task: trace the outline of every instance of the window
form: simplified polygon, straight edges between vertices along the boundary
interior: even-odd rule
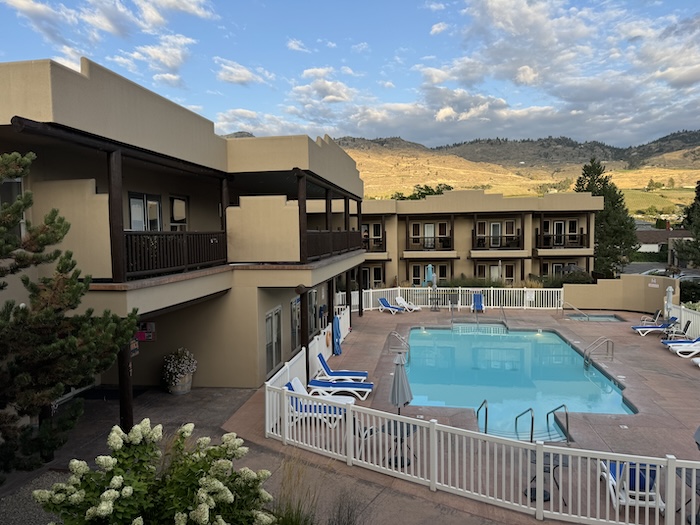
[[[0,185],[0,207],[5,204],[11,204],[15,202],[18,197],[22,194],[22,182],[21,178],[16,178],[14,179],[5,179]],[[10,228],[8,232],[21,238],[22,234],[22,226],[24,223],[23,217],[18,224]]]
[[[554,221],[554,246],[563,246],[565,237],[564,230],[565,225],[564,221]]]
[[[420,286],[421,284],[421,269],[420,265],[412,265],[412,285],[416,286]]]
[[[413,223],[411,226],[411,241],[410,239],[411,244],[420,244],[421,226],[419,223]]]
[[[187,231],[188,224],[187,219],[188,203],[186,198],[182,197],[170,197],[170,231]]]
[[[372,282],[373,287],[377,287],[383,283],[382,268],[381,266],[377,266],[372,269],[373,277],[373,284]]]
[[[511,220],[507,220],[504,224],[505,228],[505,235],[507,236],[511,236],[515,235],[515,221]]]
[[[266,371],[269,373],[276,369],[282,361],[281,342],[281,314],[282,308],[279,306],[266,314],[265,322],[266,338],[266,363],[267,367]]]
[[[477,274],[476,272],[476,277],[480,279],[486,279],[486,265],[484,264],[479,264],[476,266]]]
[[[301,329],[300,306],[300,297],[298,296],[292,300],[290,305],[291,321],[291,347],[293,351],[297,349],[301,346],[301,340],[300,335]]]
[[[442,223],[438,223],[438,236],[443,237],[447,236],[447,223],[441,222]]]
[[[437,265],[438,284],[442,281],[446,281],[448,277],[447,269],[447,265],[445,264],[444,264]]]
[[[542,263],[541,268],[541,276],[548,276],[549,274],[549,263]]]
[[[133,231],[161,231],[161,205],[159,196],[142,194],[131,193],[129,195],[130,229]]]
[[[501,223],[497,222],[492,222],[494,223],[490,223],[490,236],[491,234],[490,243],[491,248],[497,248],[501,246]]]
[[[504,267],[504,279],[506,284],[514,284],[515,278],[515,274],[514,265],[512,264],[505,264]]]
[[[318,331],[320,322],[317,314],[318,310],[318,291],[314,289],[308,291],[308,304],[309,326],[309,336],[310,338]]]
[[[372,237],[375,238],[380,238],[382,237],[381,224],[373,224],[372,227]]]
[[[553,275],[561,275],[564,267],[565,266],[561,263],[552,263],[552,269]]]

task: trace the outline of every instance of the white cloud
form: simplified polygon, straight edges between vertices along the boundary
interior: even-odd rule
[[[305,46],[301,40],[289,38],[286,45],[289,50],[310,53],[310,50]]]
[[[444,107],[439,110],[436,115],[435,118],[436,121],[443,122],[449,120],[453,120],[457,118],[457,114],[452,107]]]
[[[434,24],[431,28],[430,33],[432,35],[436,35],[441,33],[445,31],[449,28],[449,24],[442,22]]]
[[[395,85],[390,81],[378,81],[378,83],[381,87],[389,89],[391,88],[395,88]]]
[[[342,66],[340,70],[343,74],[355,77],[363,77],[364,75],[365,74],[355,72],[353,69],[347,66]]]
[[[351,46],[351,50],[354,52],[359,53],[363,53],[370,52],[370,47],[368,43],[366,42],[361,42],[361,43]]]
[[[445,9],[446,7],[444,3],[438,2],[427,2],[425,6],[428,9],[432,11],[441,11]]]
[[[160,74],[155,74],[152,79],[158,84],[164,84],[168,85],[172,87],[183,87],[184,84],[180,75],[169,73],[164,73]]]
[[[214,19],[218,18],[208,0],[133,0],[139,11],[138,16],[145,28],[154,29],[165,25],[168,12],[179,12],[205,19]]]
[[[307,69],[302,72],[302,78],[325,78],[331,76],[335,71],[333,67],[325,67],[323,68],[313,68]]]
[[[188,46],[197,43],[194,39],[178,34],[161,36],[157,45],[138,46],[134,52],[124,54],[129,58],[135,61],[142,61],[147,63],[150,69],[175,73],[189,57],[189,51]]]
[[[516,76],[515,81],[520,84],[531,85],[536,83],[538,79],[538,73],[530,66],[525,65],[518,68]]]
[[[355,91],[342,82],[334,81],[329,81],[321,78],[317,78],[308,85],[296,86],[292,89],[292,93],[304,104],[329,103],[347,102],[353,99]]]
[[[266,79],[270,80],[274,80],[274,75],[259,67],[259,72],[254,72],[250,69],[236,62],[219,57],[214,57],[214,62],[220,67],[216,74],[217,79],[224,82],[240,85],[261,84],[266,83]]]

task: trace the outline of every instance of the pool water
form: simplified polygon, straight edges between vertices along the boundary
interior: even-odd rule
[[[568,314],[567,317],[573,320],[588,322],[621,322],[625,320],[613,314]]]
[[[515,432],[515,417],[531,408],[534,410],[536,439],[555,439],[563,434],[553,423],[552,416],[547,426],[547,413],[565,403],[569,412],[617,414],[629,414],[633,412],[623,399],[620,388],[593,366],[585,367],[581,355],[555,333],[539,331],[509,331],[502,325],[455,325],[454,329],[437,329],[413,328],[409,334],[410,356],[407,368],[409,380],[414,398],[410,405],[472,408],[477,410],[485,399],[488,405],[488,433],[529,440],[531,418],[528,413],[518,419],[518,433]],[[483,408],[479,415],[479,427],[484,430],[485,416]]]

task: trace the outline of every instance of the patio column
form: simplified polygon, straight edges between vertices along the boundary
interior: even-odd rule
[[[351,310],[352,310],[352,301],[351,278],[351,270],[347,270],[345,279],[346,281],[346,305],[350,308],[348,313],[349,317],[349,325],[352,326]]]
[[[307,194],[307,181],[306,174],[298,168],[294,168],[293,170],[297,177],[297,195],[299,211],[299,229],[300,263],[308,263],[308,255],[307,212],[306,208]]]
[[[126,281],[126,253],[124,235],[124,217],[122,200],[123,186],[123,173],[122,154],[121,150],[116,150],[108,153],[108,197],[109,225],[111,256],[112,274],[112,281],[116,283],[122,283]]]
[[[308,290],[304,285],[298,285],[295,290],[300,295],[300,328],[301,336],[300,340],[301,346],[306,348],[307,353],[305,362],[306,374],[306,382],[309,378],[309,313]]]
[[[222,231],[227,232],[227,226],[226,213],[227,207],[230,205],[229,188],[228,180],[225,176],[221,181],[221,190],[220,194],[221,204],[221,225]]]
[[[330,232],[332,229],[332,189],[325,189],[325,229]]]
[[[363,267],[361,265],[357,267],[358,274],[359,288],[358,295],[359,293],[358,305],[359,317],[363,317],[363,292],[365,284],[364,281]]]

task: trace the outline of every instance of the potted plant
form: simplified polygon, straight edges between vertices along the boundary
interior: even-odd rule
[[[169,392],[173,394],[184,394],[190,391],[192,382],[192,374],[197,370],[197,361],[192,353],[182,347],[164,357],[163,378],[168,388]]]

